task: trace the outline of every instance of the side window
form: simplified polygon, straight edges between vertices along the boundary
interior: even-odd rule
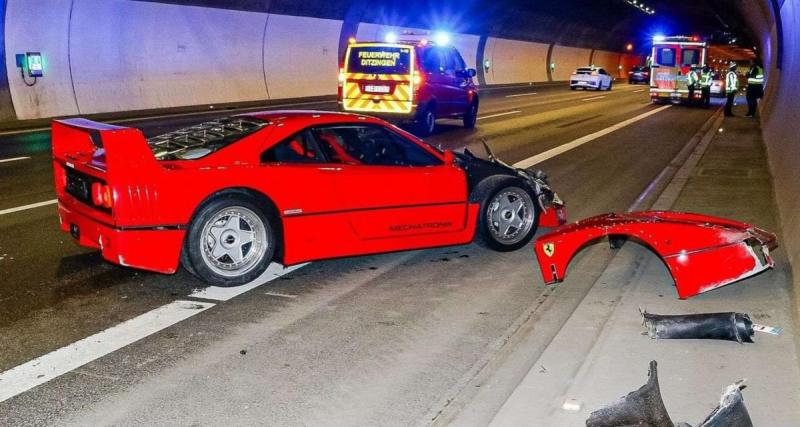
[[[441,161],[430,153],[415,143],[381,126],[373,125],[339,125],[314,128],[313,132],[322,149],[331,160],[338,163],[371,165],[376,166],[425,166],[440,165]]]
[[[305,130],[284,140],[262,153],[261,158],[261,162],[268,163],[325,163],[326,159],[308,130]]]
[[[432,72],[437,73],[443,71],[444,65],[440,54],[439,49],[433,48],[429,48],[424,51],[423,58],[423,66],[427,72]]]
[[[690,66],[699,64],[700,55],[700,51],[697,49],[683,49],[681,55],[681,64],[684,66]]]
[[[454,59],[455,63],[455,70],[458,71],[462,71],[466,70],[466,65],[462,57],[458,51],[454,48],[451,51],[453,59]]]
[[[675,65],[676,59],[676,55],[675,49],[671,48],[659,48],[657,51],[657,56],[656,61],[658,65],[667,66],[671,67]]]
[[[602,68],[598,70],[599,74],[603,75],[607,75],[607,72],[603,69]]]

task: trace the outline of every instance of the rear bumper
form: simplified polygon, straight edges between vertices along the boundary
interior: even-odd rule
[[[100,250],[103,258],[115,264],[163,273],[171,274],[177,270],[182,245],[185,233],[183,229],[161,227],[128,229],[115,227],[97,221],[71,209],[59,200],[58,209],[61,229],[72,235],[79,245]]]

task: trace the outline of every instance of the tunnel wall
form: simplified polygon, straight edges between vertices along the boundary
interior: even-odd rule
[[[4,108],[3,115],[20,119],[179,107],[330,95],[335,95],[341,39],[350,28],[356,28],[358,38],[378,40],[389,30],[400,32],[405,28],[360,22],[345,25],[345,20],[333,19],[341,7],[319,13],[326,18],[309,17],[267,12],[271,8],[258,9],[255,5],[239,8],[205,7],[167,2],[119,0],[6,0],[4,41],[6,73],[13,113]],[[473,34],[453,34],[452,42],[460,51],[468,67],[478,69],[478,57],[490,60],[491,66],[484,76],[484,84],[516,84],[566,80],[574,68],[588,65],[592,59],[613,74],[626,56],[611,52],[490,36],[479,53],[481,36]],[[24,85],[13,54],[39,50],[45,57],[45,74],[32,88]],[[557,68],[548,76],[548,52]]]
[[[747,18],[757,40],[766,70],[766,93],[761,106],[761,123],[782,227],[783,247],[789,257],[794,270],[795,296],[800,302],[800,225],[800,141],[798,127],[800,120],[800,38],[800,0],[777,1],[763,0],[757,2],[741,2],[740,9]]]

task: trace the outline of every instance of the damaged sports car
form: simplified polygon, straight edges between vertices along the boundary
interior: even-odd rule
[[[648,247],[660,257],[672,275],[680,300],[750,277],[774,266],[774,262],[769,252],[777,247],[777,239],[774,234],[749,224],[707,215],[662,211],[647,211],[630,213],[614,213],[597,216],[563,226],[537,239],[535,250],[544,282],[548,284],[563,281],[569,263],[576,253],[592,242],[608,236],[614,248],[624,239],[632,239]]]
[[[556,226],[565,223],[563,206],[540,172],[513,168],[495,159],[485,160],[470,154],[439,150],[380,119],[360,115],[309,111],[270,111],[218,119],[148,139],[138,130],[77,119],[53,121],[53,163],[61,227],[81,245],[99,249],[106,261],[163,273],[174,273],[180,265],[201,279],[218,286],[242,285],[259,276],[273,260],[289,265],[311,260],[470,243],[474,239],[497,251],[512,251],[529,244],[539,226]]]

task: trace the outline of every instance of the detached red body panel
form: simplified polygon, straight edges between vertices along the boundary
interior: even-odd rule
[[[615,213],[597,216],[562,226],[536,240],[535,251],[544,281],[548,284],[563,281],[570,260],[577,252],[590,243],[606,236],[634,239],[649,247],[662,259],[672,275],[680,300],[747,278],[775,265],[769,251],[777,247],[777,240],[774,234],[745,223],[706,215],[661,211],[649,211],[619,214]]]

